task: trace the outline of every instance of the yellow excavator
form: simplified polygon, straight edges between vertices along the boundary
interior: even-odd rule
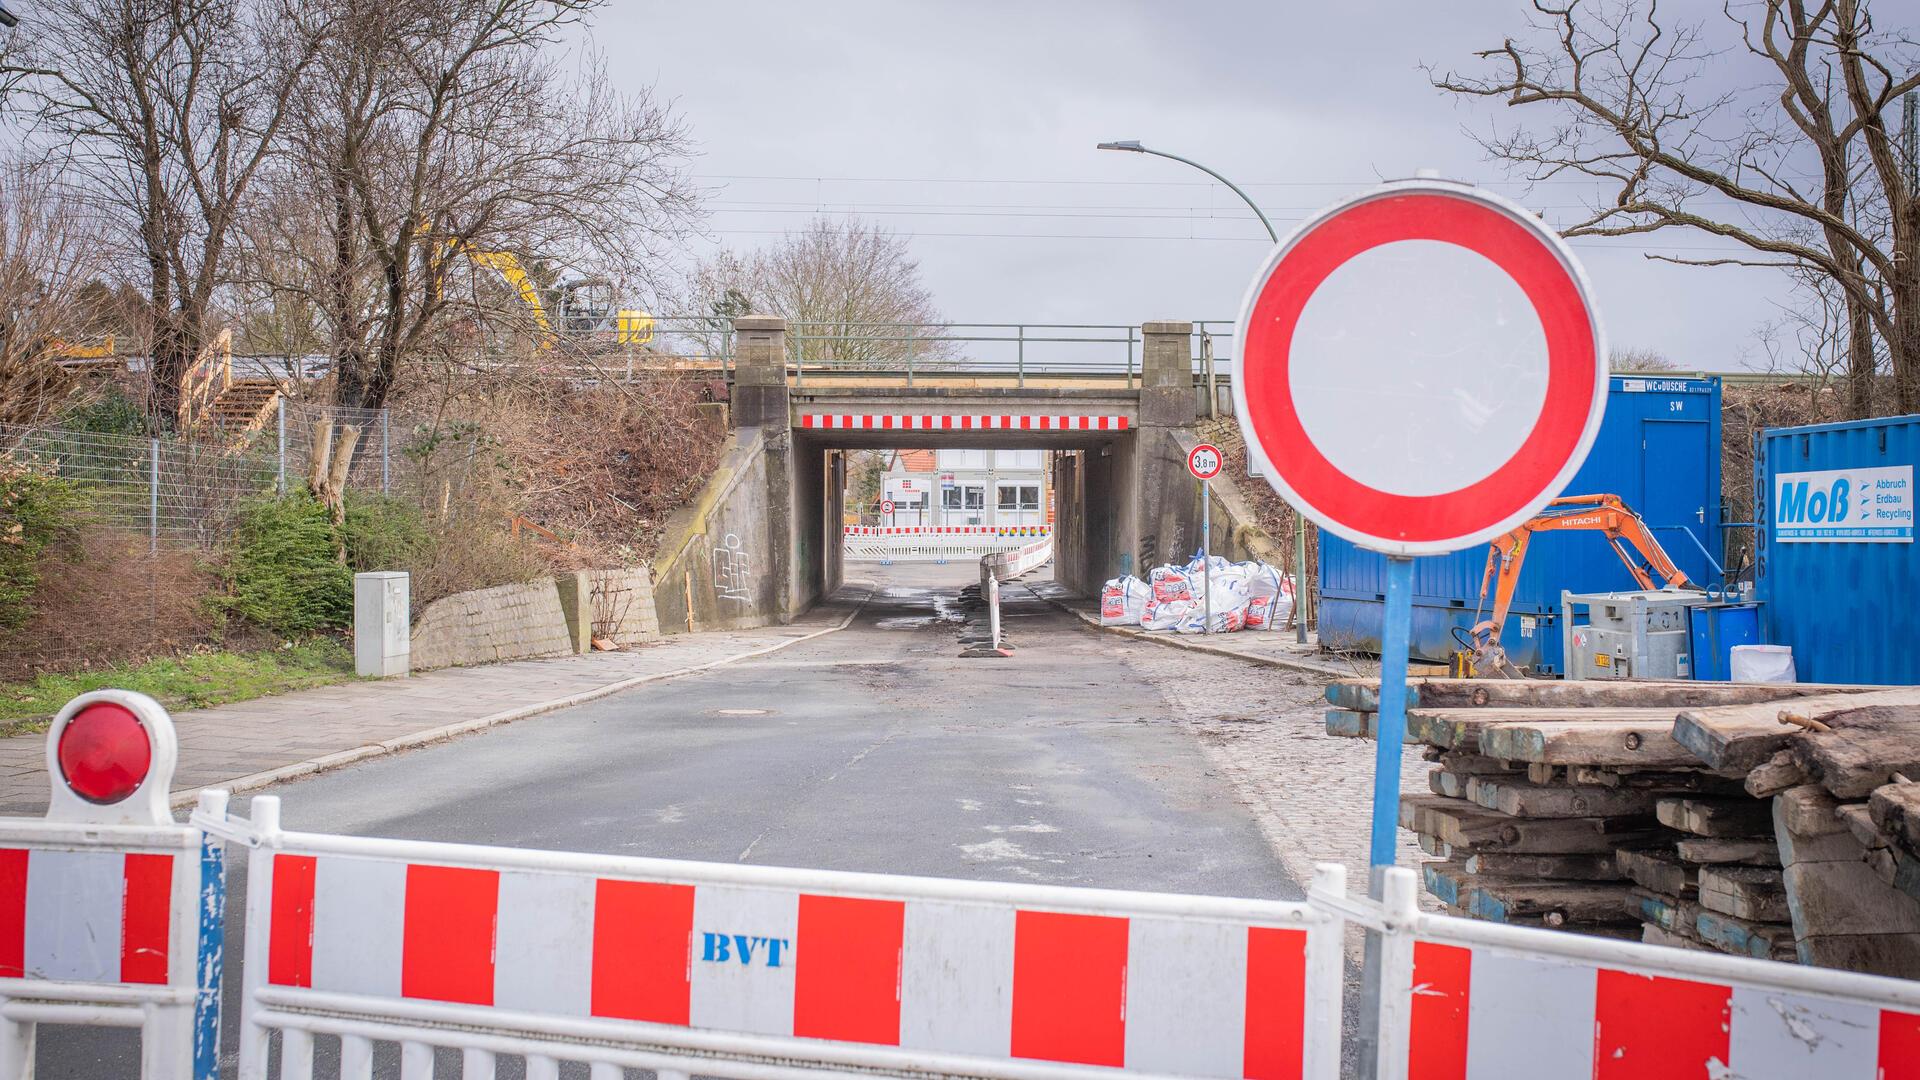
[[[1601,531],[1642,590],[1654,590],[1656,573],[1668,589],[1687,589],[1692,582],[1663,549],[1643,519],[1614,494],[1557,497],[1531,520],[1491,542],[1475,617],[1486,609],[1490,587],[1495,593],[1490,619],[1476,622],[1469,631],[1453,630],[1460,647],[1451,655],[1450,674],[1456,678],[1524,678],[1523,674],[1508,658],[1500,641],[1530,541],[1539,532]]]
[[[538,348],[551,348],[555,334],[607,334],[618,345],[645,345],[653,338],[654,320],[650,314],[636,309],[614,309],[613,284],[602,277],[562,281],[558,287],[560,303],[558,328],[550,319],[538,289],[512,252],[482,250],[461,239],[449,239],[448,246],[464,254],[473,264],[494,271],[515,291],[530,310],[543,335]]]

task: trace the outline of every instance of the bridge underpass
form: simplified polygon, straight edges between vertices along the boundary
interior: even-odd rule
[[[673,523],[654,573],[662,626],[671,630],[748,626],[791,620],[834,592],[846,575],[842,554],[848,452],[866,449],[1048,450],[1055,507],[1054,578],[1073,591],[1092,594],[1105,579],[1190,555],[1200,545],[1200,492],[1185,470],[1186,452],[1196,441],[1204,384],[1196,369],[1193,323],[1151,322],[1141,325],[1139,366],[1101,384],[1077,370],[1074,379],[1053,379],[1037,360],[1023,367],[1014,386],[1002,378],[970,378],[962,362],[950,361],[946,370],[886,381],[869,372],[841,378],[792,363],[785,320],[751,315],[736,320],[731,413],[735,441],[703,496]],[[1229,478],[1215,485],[1214,549],[1232,557],[1273,556],[1247,546],[1266,540],[1248,521],[1236,520],[1239,505]]]

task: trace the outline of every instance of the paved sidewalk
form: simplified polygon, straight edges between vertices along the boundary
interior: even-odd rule
[[[173,714],[182,749],[174,782],[175,806],[191,803],[201,787],[220,786],[246,790],[556,709],[643,683],[689,673],[770,651],[844,626],[865,597],[856,595],[818,606],[795,623],[751,630],[676,635],[627,651],[439,670],[401,679],[353,682]],[[0,739],[0,814],[43,814],[48,792],[43,733]]]
[[[1305,645],[1296,641],[1293,631],[1244,631],[1228,634],[1202,635],[1182,635],[1169,631],[1146,632],[1137,627],[1104,627],[1100,624],[1097,599],[1081,596],[1050,580],[1026,585],[1036,595],[1072,613],[1091,626],[1120,635],[1172,647],[1227,656],[1329,678],[1352,678],[1378,675],[1378,660],[1349,658],[1321,651],[1317,637],[1310,634]]]

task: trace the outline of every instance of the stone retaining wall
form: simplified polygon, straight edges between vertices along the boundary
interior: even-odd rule
[[[556,584],[551,578],[534,583],[509,585],[456,594],[429,604],[413,627],[411,637],[411,670],[422,670],[541,657],[570,655],[574,652]]]
[[[608,638],[623,646],[644,640],[658,639],[661,633],[655,602],[651,572],[645,566],[622,570],[594,570],[586,572],[590,590],[589,608],[593,637]]]

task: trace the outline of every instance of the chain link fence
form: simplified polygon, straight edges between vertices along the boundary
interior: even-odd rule
[[[360,435],[347,476],[349,488],[386,491],[392,482],[394,459],[386,410],[353,410],[283,403],[262,429],[229,438],[142,437],[62,428],[0,425],[0,454],[77,484],[88,498],[95,525],[145,535],[151,552],[167,545],[212,549],[229,533],[235,513],[248,499],[297,489],[305,482],[318,440],[344,425],[358,426]]]

